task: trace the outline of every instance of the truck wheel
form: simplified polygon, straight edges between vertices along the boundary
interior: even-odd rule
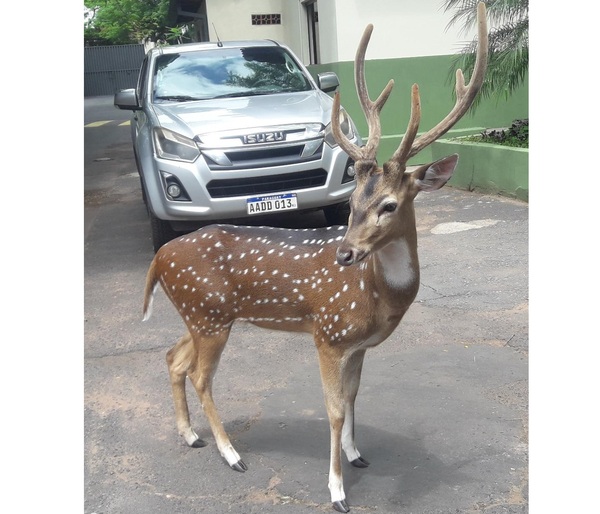
[[[152,212],[149,213],[151,225],[152,239],[154,252],[157,252],[161,246],[178,236],[177,232],[173,230],[169,222],[164,220],[158,219]]]
[[[325,216],[328,225],[347,225],[350,212],[349,202],[346,201],[342,203],[328,206],[323,209]]]

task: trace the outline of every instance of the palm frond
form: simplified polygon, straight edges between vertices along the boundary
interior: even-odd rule
[[[482,99],[494,97],[498,99],[506,98],[524,82],[528,69],[528,0],[485,0],[489,20],[493,28],[489,31],[488,64],[486,76],[479,95],[472,107],[474,110]],[[463,23],[463,31],[473,27],[476,21],[476,6],[479,0],[446,0],[444,10],[455,12],[448,23],[447,28],[460,21]],[[477,40],[475,39],[463,47],[459,54],[454,58],[448,73],[448,82],[452,82],[457,68],[463,69],[467,81],[474,67]]]

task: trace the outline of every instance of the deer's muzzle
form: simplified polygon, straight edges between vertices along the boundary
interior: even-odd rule
[[[350,247],[346,247],[340,246],[336,252],[336,259],[338,264],[344,266],[349,266],[359,262],[367,256],[369,252],[366,250],[361,250],[354,248]]]

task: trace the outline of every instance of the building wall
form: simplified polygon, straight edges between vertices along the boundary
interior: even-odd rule
[[[291,48],[297,56],[301,59],[304,64],[310,63],[308,40],[308,31],[305,10],[299,0],[282,0],[282,16],[284,25],[287,32],[285,38],[282,42]]]
[[[381,113],[382,140],[380,146],[381,157],[387,159],[395,151],[407,127],[410,113],[411,88],[413,83],[418,83],[420,92],[422,115],[419,131],[423,132],[430,129],[449,113],[455,102],[453,94],[455,85],[454,76],[449,73],[453,56],[426,56],[395,59],[372,59],[365,62],[365,74],[371,99],[376,99],[390,79],[394,79],[394,87]],[[453,137],[480,132],[487,128],[508,127],[515,119],[528,118],[528,79],[509,98],[500,98],[494,97],[481,100],[476,109],[465,115],[445,137]],[[325,71],[333,71],[339,76],[341,102],[354,121],[361,136],[366,139],[368,135],[367,125],[357,97],[354,81],[354,67],[352,61],[309,66],[309,70],[314,76]],[[427,161],[430,149],[427,149],[418,156],[417,162]]]
[[[472,30],[462,35],[459,25],[446,29],[451,13],[443,13],[441,0],[318,0],[320,63],[333,63],[353,60],[358,42],[367,24],[373,22],[374,30],[367,54],[367,59],[381,59],[456,54],[466,42],[471,40],[476,32]],[[207,16],[211,41],[217,41],[217,33],[221,40],[260,39],[275,39],[289,46],[307,65],[310,61],[308,50],[308,31],[305,9],[302,0],[206,0]],[[251,14],[281,14],[281,25],[251,25]]]
[[[206,4],[210,41],[224,40],[267,39],[273,39],[287,44],[289,34],[293,33],[295,29],[284,14],[286,0],[207,0]],[[282,14],[282,23],[278,25],[252,25],[251,19],[253,14]]]
[[[353,61],[357,45],[367,24],[372,22],[374,29],[367,53],[367,59],[382,59],[456,54],[467,41],[471,41],[476,32],[471,30],[465,34],[460,33],[460,24],[446,29],[452,13],[444,13],[442,8],[443,0],[319,0],[319,12],[323,8],[327,8],[327,17],[332,16],[335,20],[335,25],[331,27],[332,31],[321,31],[327,36],[334,34],[337,42],[331,44],[330,54],[321,62]],[[330,23],[329,19],[320,17],[320,22]]]

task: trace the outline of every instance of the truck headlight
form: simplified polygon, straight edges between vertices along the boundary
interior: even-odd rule
[[[355,136],[351,121],[346,111],[342,108],[340,108],[339,116],[339,120],[341,128],[343,133],[349,140],[353,140]],[[324,140],[330,147],[334,148],[338,145],[333,136],[331,127],[331,123],[325,128],[325,133]]]
[[[157,156],[164,159],[189,162],[193,162],[201,154],[196,144],[192,139],[164,128],[155,128],[153,133],[154,139],[155,149]]]

